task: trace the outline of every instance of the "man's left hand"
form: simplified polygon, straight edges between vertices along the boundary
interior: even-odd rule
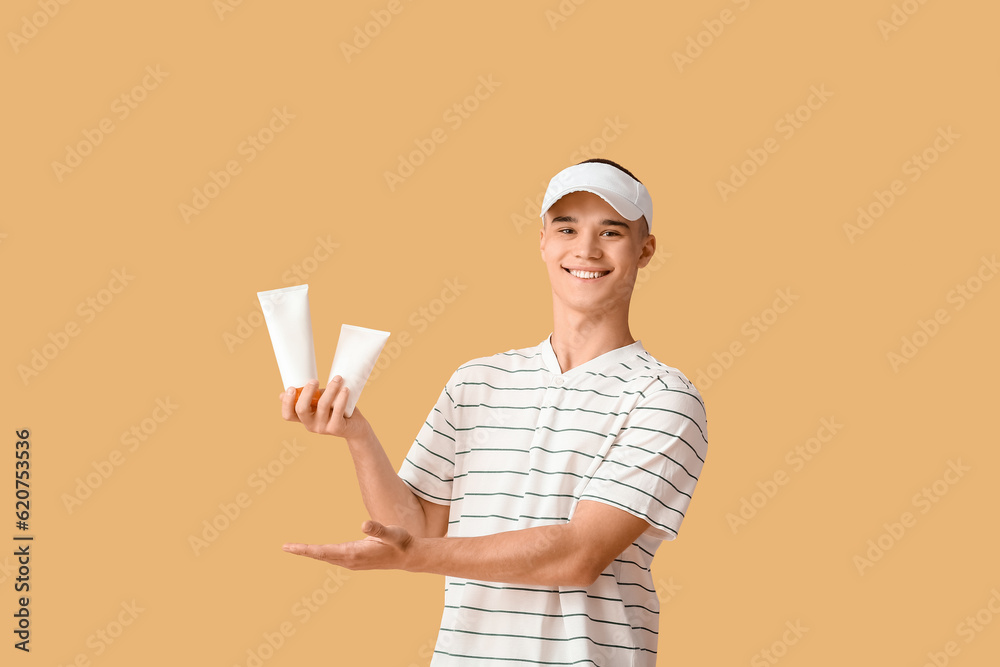
[[[391,525],[387,526],[372,520],[366,520],[362,525],[362,531],[368,536],[362,540],[338,544],[314,545],[295,543],[288,543],[282,546],[284,551],[298,555],[302,555],[354,570],[383,569],[407,569],[410,548],[415,538],[401,526]]]

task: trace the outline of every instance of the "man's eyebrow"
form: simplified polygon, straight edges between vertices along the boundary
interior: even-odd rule
[[[552,218],[552,223],[577,223],[578,221],[576,218],[570,215],[565,215]],[[625,227],[626,229],[630,229],[630,227],[627,223],[613,219],[605,219],[600,224],[607,226],[614,226]]]
[[[608,226],[616,226],[625,227],[626,229],[630,229],[630,226],[626,223],[618,220],[612,219],[605,219],[601,224]]]

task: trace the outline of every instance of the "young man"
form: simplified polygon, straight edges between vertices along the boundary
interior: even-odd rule
[[[625,169],[607,160],[591,160],[565,169],[551,180],[543,201],[540,249],[550,280],[553,305],[553,333],[536,346],[472,360],[454,371],[397,473],[360,410],[344,419],[347,390],[336,377],[320,396],[315,412],[309,405],[319,384],[311,380],[296,403],[293,389],[281,394],[283,418],[302,422],[309,431],[345,437],[355,465],[362,496],[371,518],[362,525],[365,540],[325,545],[285,544],[284,550],[353,569],[397,569],[446,575],[445,607],[432,665],[541,665],[654,666],[656,659],[659,608],[649,566],[660,542],[675,539],[707,454],[706,412],[700,394],[681,372],[654,359],[630,333],[627,316],[638,269],[648,264],[657,244],[651,233],[652,203],[646,188]]]

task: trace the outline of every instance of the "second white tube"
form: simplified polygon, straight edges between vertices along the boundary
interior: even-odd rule
[[[355,406],[382,350],[390,335],[389,332],[342,324],[341,330],[328,381],[328,385],[334,376],[340,375],[349,389],[349,393],[344,415],[349,418],[353,413]]]

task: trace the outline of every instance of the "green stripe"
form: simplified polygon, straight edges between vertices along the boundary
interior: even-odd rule
[[[592,660],[588,659],[583,659],[570,662],[562,662],[542,661],[535,659],[527,659],[508,657],[501,657],[474,655],[457,654],[435,649],[434,653],[455,658],[459,658],[479,661],[484,660],[499,660],[507,662],[516,662],[529,663],[533,665],[548,665],[567,666],[583,664],[590,664],[596,667],[602,667]]]
[[[469,454],[473,452],[488,451],[497,451],[510,452],[529,453],[529,450],[517,448],[507,448],[503,447],[499,448],[478,448],[460,451],[455,453],[455,456]]]
[[[592,494],[582,494],[580,498],[590,498],[611,504],[636,514],[644,518],[655,527],[664,530],[666,530],[676,535],[677,531],[667,526],[656,521],[644,513],[612,500]]]
[[[646,473],[654,476],[666,482],[678,492],[686,496],[691,500],[691,495],[681,490],[674,485],[672,481],[656,473],[637,465],[631,465],[620,462],[613,459],[605,459],[607,462],[616,464],[626,468],[633,468],[641,470]]]
[[[452,482],[454,478],[450,479],[445,479],[440,477],[434,473],[416,464],[411,460],[405,456],[404,461],[408,463],[412,466],[418,469],[431,475],[441,481],[447,483]]]
[[[424,495],[434,499],[443,501],[446,503],[451,503],[450,499],[442,498],[435,496],[424,491],[420,489],[407,480],[402,478],[400,479],[414,490]]]
[[[456,408],[466,408],[485,407],[491,409],[535,409],[539,410],[544,409],[540,406],[533,405],[523,406],[494,406],[482,403],[476,404],[456,404]]]
[[[585,613],[551,614],[517,610],[493,610],[464,605],[459,606],[446,604],[443,608],[458,609],[465,609],[494,614],[498,614],[502,613],[509,614],[536,616],[554,618],[566,618],[578,616],[583,616],[596,623],[601,623],[611,625],[620,626],[632,629],[641,629],[658,636],[658,631],[641,626],[633,626],[628,623],[611,621],[603,619],[595,618]]]
[[[658,498],[642,489],[618,480],[609,478],[603,478],[595,476],[592,479],[597,480],[605,481],[632,489],[655,500],[664,507],[673,511],[679,514],[683,517],[684,513],[668,505]]]
[[[453,581],[451,585],[458,586],[463,586],[467,585],[476,587],[502,591],[509,590],[525,592],[545,593],[557,595],[574,594],[584,594],[587,598],[612,602],[625,603],[621,598],[601,596],[589,594],[586,589],[579,589],[557,590],[550,588],[527,588],[519,586],[501,585],[492,585],[479,581],[466,579],[461,581]]]
[[[689,447],[699,460],[701,460],[704,464],[704,458],[701,457],[692,445],[679,435],[667,432],[640,426],[627,426],[622,432],[633,429],[658,433],[676,438]]]
[[[455,384],[456,387],[464,385],[483,385],[495,390],[508,390],[535,391],[553,389],[561,389],[567,391],[573,391],[585,393],[593,393],[608,398],[619,398],[618,395],[607,394],[591,389],[580,389],[572,387],[500,387],[494,386],[486,382],[476,382],[466,381]],[[631,394],[638,393],[644,396],[641,391],[636,392],[622,392],[622,394]]]
[[[571,494],[541,494],[533,492],[527,491],[526,490],[525,495],[530,495],[538,497],[560,497],[575,498],[575,496]]]
[[[585,452],[581,452],[577,450],[568,449],[558,450],[549,450],[539,446],[533,446],[531,449],[532,451],[537,450],[552,454],[571,453],[582,455],[587,457],[592,460],[596,455]]]
[[[429,453],[445,461],[450,465],[454,466],[454,461],[450,460],[443,456],[429,449],[417,440],[415,440],[415,444],[416,444]]]
[[[517,522],[522,518],[538,520],[560,521],[564,522],[570,519],[567,517],[541,517],[523,514],[517,518],[493,514],[480,515],[466,514],[463,513],[459,520],[448,521],[451,523],[458,523],[463,519],[476,519],[497,518]]]
[[[641,551],[645,553],[652,558],[654,557],[654,552],[651,552],[644,548],[636,542],[633,543],[634,547],[635,546]]]
[[[546,387],[497,387],[485,382],[460,382],[455,385],[456,387],[466,385],[484,385],[496,390],[520,390],[537,391],[546,389]]]
[[[615,648],[630,651],[645,651],[655,653],[655,651],[638,647],[631,647],[619,645],[603,643],[586,636],[566,637],[557,638],[507,633],[496,633],[480,632],[469,630],[465,630],[454,628],[447,628],[443,626],[439,629],[443,632],[446,631],[479,636],[496,637],[502,637],[520,639],[527,639],[541,641],[550,641],[567,642],[572,641],[585,640],[599,646],[610,648]]]
[[[526,359],[532,359],[536,357],[541,356],[541,352],[537,352],[534,354],[529,356],[515,351],[509,351],[500,353],[499,354],[507,356],[518,356],[522,357]]]
[[[454,479],[462,478],[474,473],[487,474],[515,474],[524,476],[528,476],[528,472],[503,470],[484,470],[480,471],[476,470],[471,470],[467,472],[455,475]]]
[[[639,446],[626,443],[615,443],[616,446],[632,448],[651,454],[662,456],[671,461],[686,472],[691,477],[696,480],[699,478],[688,471],[684,465],[671,457],[661,452],[649,450]]]
[[[634,565],[647,572],[651,572],[650,568],[643,565],[637,562],[626,559],[616,558],[614,562],[628,563]]]
[[[579,432],[591,434],[603,438],[607,437],[608,434],[592,431],[585,429],[574,428],[556,429],[547,426],[541,425],[536,428],[547,430],[551,432]]]
[[[483,496],[504,495],[512,497],[518,499],[523,499],[522,495],[513,494],[504,492],[495,492],[491,493],[479,492],[467,492],[460,498],[455,500],[463,499],[467,496]]]
[[[535,427],[519,427],[495,425],[489,425],[483,424],[481,425],[475,425],[471,427],[462,427],[456,428],[456,431],[471,431],[477,429],[483,429],[492,428],[506,430],[521,430],[534,431]]]
[[[474,367],[486,367],[510,373],[547,371],[549,369],[542,367],[538,368],[518,369],[508,369],[483,363],[467,363],[459,367],[459,370]]]
[[[455,438],[441,432],[435,429],[429,422],[425,421],[424,424],[430,428],[432,432],[436,433],[454,442],[456,441]]]
[[[633,410],[653,410],[673,413],[684,417],[692,422],[699,431],[703,439],[707,443],[707,439],[699,423],[695,419],[684,413],[670,409],[654,407],[655,406],[636,406]]]
[[[610,379],[612,378],[617,379],[627,384],[630,381],[616,375],[606,375],[602,373],[587,370],[589,371],[584,372],[593,376],[599,376]]]
[[[579,411],[586,412],[602,416],[618,416],[628,414],[628,412],[620,412],[592,410],[580,407],[566,408],[550,405],[543,406],[533,405],[522,406],[492,405],[481,403],[475,404],[456,404],[456,408],[474,408],[481,407],[498,410],[513,409],[555,410],[561,412],[572,412]]]
[[[696,400],[705,412],[705,407],[703,402],[701,398],[695,394],[688,392],[668,387],[662,379],[658,378],[665,388],[665,391],[680,393],[690,396]]]
[[[432,411],[437,413],[441,415],[442,420],[450,427],[454,430],[455,428],[453,424],[447,419],[442,411],[436,406],[435,406]]]
[[[618,580],[613,573],[606,573],[602,572],[599,576],[605,576],[614,578],[616,585],[621,586],[637,586],[651,593],[656,593],[655,589],[647,587],[639,583],[635,582],[626,582]]]

